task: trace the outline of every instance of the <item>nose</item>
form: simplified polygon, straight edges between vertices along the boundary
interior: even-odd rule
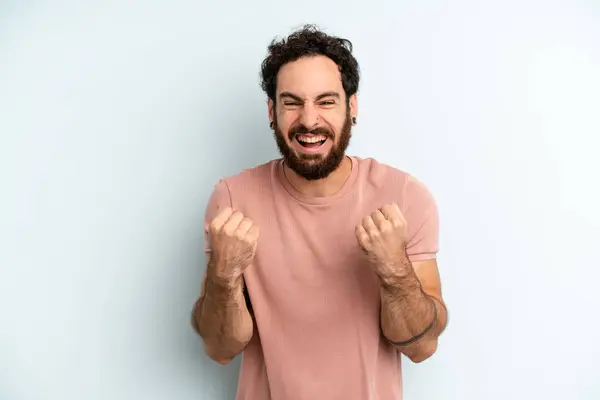
[[[307,128],[310,129],[316,127],[319,117],[318,112],[313,104],[307,102],[302,108],[300,115],[299,122]]]

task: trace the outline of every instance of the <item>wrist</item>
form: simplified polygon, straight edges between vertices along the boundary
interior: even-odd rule
[[[404,278],[406,279],[393,279],[385,281],[381,281],[381,294],[385,297],[389,297],[395,299],[399,299],[418,298],[423,294],[420,282],[416,279]]]
[[[242,278],[223,277],[219,277],[208,274],[207,277],[207,287],[209,286],[215,290],[228,293],[235,292],[242,289],[242,283]]]
[[[207,270],[207,286],[209,285],[221,292],[234,292],[242,289],[242,274],[235,273],[236,269],[226,265],[222,265],[216,260],[211,260],[208,265]],[[220,273],[220,271],[227,271],[227,273]]]
[[[382,289],[386,292],[392,293],[397,295],[402,293],[409,294],[417,291],[421,292],[421,285],[419,280],[414,271],[410,262],[406,256],[402,256],[392,263],[388,263],[377,268],[377,273]]]

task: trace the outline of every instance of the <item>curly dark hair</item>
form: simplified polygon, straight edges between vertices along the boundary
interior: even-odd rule
[[[328,57],[338,65],[341,74],[343,86],[347,100],[358,91],[360,72],[358,62],[352,54],[353,44],[346,39],[328,35],[313,25],[307,24],[287,37],[278,41],[274,39],[268,47],[268,56],[263,60],[261,68],[261,88],[275,104],[276,82],[277,74],[282,66],[305,56],[323,55]]]

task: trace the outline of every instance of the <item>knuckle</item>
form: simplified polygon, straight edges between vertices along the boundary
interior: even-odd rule
[[[243,217],[242,222],[243,224],[252,225],[253,223],[251,219],[247,217]]]
[[[227,226],[223,227],[222,232],[224,234],[227,236],[233,236],[235,229],[230,226],[225,225]]]
[[[397,218],[396,218],[392,220],[392,224],[394,228],[400,228],[404,226],[404,221],[401,220]]]
[[[217,221],[212,221],[209,226],[209,230],[213,232],[218,232],[220,228],[220,227]]]

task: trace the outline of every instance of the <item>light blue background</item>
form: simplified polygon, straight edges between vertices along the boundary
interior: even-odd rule
[[[595,1],[376,1],[230,2],[121,0],[96,2],[0,1],[0,400],[233,399],[240,359],[225,367],[209,361],[188,322],[204,270],[202,220],[208,197],[217,179],[278,156],[268,125],[265,97],[259,87],[259,67],[271,39],[309,21],[352,40],[362,69],[359,117],[350,152],[363,157],[371,156],[414,174],[428,185],[439,203],[442,223],[440,265],[451,320],[435,357],[420,365],[405,364],[406,400],[600,399],[598,296],[600,258],[597,251],[600,225],[597,148],[600,125],[600,4]]]

